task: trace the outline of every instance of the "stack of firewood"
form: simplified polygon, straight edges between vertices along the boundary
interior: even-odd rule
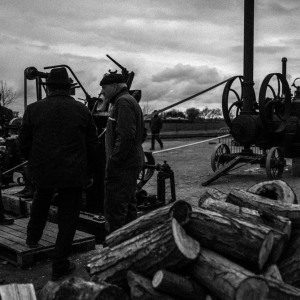
[[[234,189],[227,195],[215,189],[209,189],[201,196],[198,206],[191,206],[187,201],[177,201],[173,204],[158,209],[143,216],[114,232],[106,238],[106,247],[93,257],[87,266],[91,279],[87,282],[70,279],[57,288],[55,299],[63,299],[72,290],[73,299],[80,299],[93,289],[93,297],[83,299],[201,299],[242,299],[300,299],[300,281],[298,277],[300,270],[300,207],[290,190],[279,181],[259,185],[248,190]]]

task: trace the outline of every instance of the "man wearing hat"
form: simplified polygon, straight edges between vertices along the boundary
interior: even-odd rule
[[[115,73],[111,73],[104,76],[100,83],[102,89],[101,93],[109,101],[111,106],[110,113],[107,124],[105,140],[106,150],[106,156],[105,199],[104,210],[106,221],[106,227],[107,233],[111,233],[129,222],[137,218],[137,213],[135,193],[136,192],[138,175],[142,169],[144,161],[144,155],[142,145],[144,130],[144,123],[142,110],[134,97],[129,94],[123,75]]]
[[[47,88],[47,97],[28,106],[25,111],[19,135],[19,146],[24,158],[28,160],[30,171],[36,190],[32,205],[31,214],[27,229],[27,243],[30,248],[38,247],[43,245],[42,234],[46,223],[51,201],[56,190],[58,193],[58,233],[55,245],[54,258],[52,266],[52,280],[57,280],[73,271],[76,266],[68,260],[76,228],[81,204],[82,188],[88,184],[92,178],[94,161],[96,153],[97,139],[96,128],[92,117],[87,107],[70,96],[71,83],[66,68],[57,68],[51,70],[45,84]]]

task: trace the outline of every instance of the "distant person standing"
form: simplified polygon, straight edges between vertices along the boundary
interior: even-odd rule
[[[158,113],[157,110],[154,110],[153,115],[150,122],[150,128],[152,136],[151,137],[151,146],[150,150],[155,150],[155,141],[156,139],[159,144],[161,149],[163,149],[163,144],[160,137],[160,132],[162,128],[162,122],[161,118]]]
[[[87,107],[70,96],[71,83],[66,68],[57,68],[51,70],[46,82],[48,93],[46,98],[28,105],[25,111],[19,135],[19,143],[20,151],[27,160],[31,176],[36,188],[33,200],[30,218],[27,229],[27,245],[31,248],[39,247],[39,242],[42,237],[47,220],[49,210],[54,193],[58,191],[58,232],[55,245],[52,269],[52,280],[58,280],[62,277],[71,273],[75,268],[75,264],[71,263],[68,258],[70,254],[79,216],[82,199],[82,189],[92,183],[96,153],[97,139],[96,128],[91,114]]]

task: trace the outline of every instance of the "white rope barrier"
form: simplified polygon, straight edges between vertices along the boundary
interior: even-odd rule
[[[179,149],[182,148],[195,145],[198,144],[204,143],[218,139],[223,138],[230,136],[230,134],[225,134],[227,135],[224,135],[213,138],[201,141],[189,144],[175,147],[161,150],[152,152],[152,154],[156,154],[164,152],[166,152]]]

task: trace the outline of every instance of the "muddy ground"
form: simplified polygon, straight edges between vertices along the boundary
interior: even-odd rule
[[[207,187],[203,187],[201,183],[205,181],[212,172],[210,165],[210,156],[216,145],[216,141],[199,144],[166,152],[156,153],[154,155],[156,163],[162,164],[165,160],[169,164],[175,174],[176,192],[177,199],[181,199],[186,200],[193,204],[197,205],[200,195],[204,193]],[[15,283],[33,283],[37,292],[45,285],[50,278],[51,274],[51,259],[42,256],[31,268],[25,270],[12,265],[3,260],[0,260],[0,281],[2,284]],[[264,169],[260,169],[258,165],[246,165],[232,171],[227,175],[222,177],[211,183],[208,187],[216,188],[224,192],[228,192],[233,188],[239,188],[246,189],[256,183],[267,180],[266,174]],[[77,265],[77,269],[72,275],[88,279],[89,277],[85,267],[91,257],[101,250],[102,245],[97,245],[95,250],[84,253],[73,253],[72,259]],[[293,178],[291,175],[291,162],[287,159],[287,166],[282,177],[295,191],[300,200],[299,178]],[[204,139],[192,139],[164,140],[164,149],[195,143]],[[156,194],[156,173],[149,182],[144,187],[148,194]],[[144,150],[148,151],[151,143],[147,140],[144,145]],[[167,198],[170,191],[167,189]]]

